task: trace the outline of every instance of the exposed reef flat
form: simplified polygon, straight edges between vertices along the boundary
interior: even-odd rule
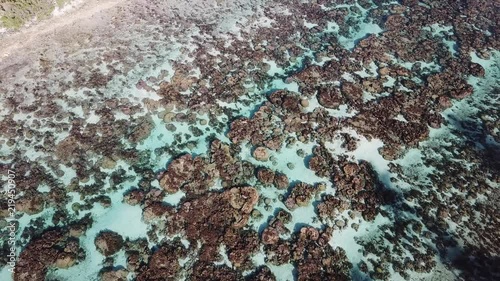
[[[500,51],[494,1],[182,1],[138,1],[90,0],[32,26],[0,34],[0,167],[2,186],[8,186],[9,171],[15,171],[15,222],[16,260],[15,269],[8,263],[10,219],[8,193],[1,193],[1,280],[109,280],[499,280],[499,132]]]

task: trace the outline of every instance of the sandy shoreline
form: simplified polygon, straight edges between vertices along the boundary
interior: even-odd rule
[[[105,38],[116,37],[116,31],[122,29],[127,33],[130,31],[131,27],[139,22],[149,21],[151,11],[164,20],[179,20],[186,23],[195,23],[201,21],[216,25],[218,31],[226,32],[231,29],[235,22],[241,20],[246,21],[247,17],[257,13],[258,7],[265,2],[261,0],[248,3],[243,0],[232,0],[222,1],[216,0],[202,1],[198,0],[186,1],[155,1],[133,0],[122,1],[116,0],[82,0],[75,3],[73,7],[69,6],[66,11],[59,13],[48,19],[26,27],[17,32],[10,32],[0,33],[0,68],[4,67],[9,58],[14,57],[17,51],[23,50],[23,58],[27,55],[26,51],[33,50],[40,53],[40,46],[46,46],[47,51],[52,52],[56,45],[61,42],[72,44],[80,34],[101,35],[105,34]]]
[[[36,24],[23,28],[17,32],[0,34],[0,63],[7,58],[26,48],[30,49],[37,45],[49,44],[56,34],[60,32],[64,32],[68,26],[71,26],[71,30],[77,30],[83,26],[83,23],[88,23],[91,19],[93,25],[98,26],[104,14],[108,10],[123,2],[116,0],[84,0],[68,11],[62,14],[57,15]]]

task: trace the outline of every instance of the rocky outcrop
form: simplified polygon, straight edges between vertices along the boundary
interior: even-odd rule
[[[123,239],[118,233],[110,231],[101,231],[96,237],[94,241],[96,248],[99,252],[105,256],[109,256],[113,255],[119,251],[123,246],[124,241]]]

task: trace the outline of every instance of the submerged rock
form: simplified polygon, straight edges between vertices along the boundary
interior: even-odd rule
[[[127,278],[128,274],[127,270],[123,269],[114,269],[110,270],[104,270],[104,271],[100,273],[100,280],[103,281],[124,281],[128,280]]]
[[[68,236],[68,232],[62,229],[55,229],[53,230],[45,231],[41,236],[34,239],[22,250],[15,268],[13,278],[17,281],[40,281],[45,280],[45,276],[48,270],[55,267],[60,268],[68,268],[76,264],[79,254],[82,250],[79,245],[78,241]]]
[[[271,245],[277,243],[279,239],[279,233],[274,229],[270,228],[266,228],[262,233],[262,242],[267,245]]]
[[[94,241],[96,248],[99,252],[105,256],[110,256],[118,252],[123,246],[124,241],[123,239],[118,233],[110,231],[101,231],[96,237]]]
[[[256,160],[266,162],[264,161],[268,161],[269,157],[269,154],[266,148],[264,147],[258,147],[254,150],[253,155],[253,156]]]
[[[257,173],[257,177],[259,180],[261,182],[266,185],[272,184],[275,179],[275,174],[272,170],[268,169],[259,169]]]
[[[131,128],[131,131],[128,137],[129,141],[136,143],[140,142],[146,139],[150,134],[154,127],[154,123],[150,117],[144,117],[140,119],[139,118],[137,125]]]

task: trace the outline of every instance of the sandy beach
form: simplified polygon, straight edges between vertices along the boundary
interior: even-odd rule
[[[105,23],[104,18],[112,17],[114,10],[116,11],[116,6],[125,1],[111,0],[86,0],[76,4],[62,14],[58,14],[48,19],[23,28],[17,32],[0,34],[0,63],[12,56],[18,56],[26,50],[31,51],[42,46],[50,46],[52,41],[57,40],[57,36],[67,37],[77,32],[94,28],[102,28]]]

